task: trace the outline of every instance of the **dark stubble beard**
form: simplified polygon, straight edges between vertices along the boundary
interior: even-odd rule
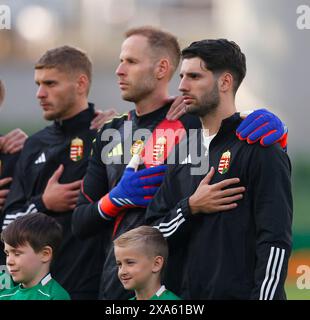
[[[57,112],[55,112],[51,114],[44,114],[44,119],[48,121],[52,121],[62,119],[68,110],[73,109],[74,105],[75,107],[76,99],[76,93],[73,91],[68,91],[66,98],[65,98],[61,101],[62,105],[62,108]]]
[[[189,108],[188,113],[199,116],[199,117],[203,117],[210,114],[214,113],[218,107],[220,101],[219,92],[218,88],[216,83],[215,83],[211,91],[207,93],[201,97],[200,104]]]

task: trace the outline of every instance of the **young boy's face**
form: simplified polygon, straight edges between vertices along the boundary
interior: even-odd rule
[[[22,246],[13,247],[5,243],[4,250],[6,254],[6,264],[9,272],[13,278],[14,282],[21,283],[26,287],[30,287],[37,284],[40,280],[41,276],[40,272],[42,268],[42,257],[41,252],[37,253],[32,248],[28,243]]]
[[[145,284],[149,281],[153,274],[156,268],[154,264],[155,258],[148,257],[141,249],[128,246],[129,247],[121,247],[115,246],[114,250],[116,259],[116,262],[118,266],[118,276],[123,285],[125,289],[130,290],[138,290],[142,288],[145,288]]]

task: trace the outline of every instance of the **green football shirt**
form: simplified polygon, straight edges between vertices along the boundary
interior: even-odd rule
[[[149,300],[181,300],[181,298],[177,296],[173,293],[170,291],[166,289],[164,285],[163,284],[160,288]],[[134,297],[129,300],[136,300],[136,297]]]
[[[58,282],[53,279],[50,274],[47,274],[38,284],[30,288],[25,288],[20,284],[10,289],[4,289],[0,290],[0,300],[70,300],[70,297],[66,290],[59,285]]]

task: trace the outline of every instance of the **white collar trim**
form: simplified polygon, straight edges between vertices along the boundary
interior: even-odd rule
[[[163,284],[157,292],[156,291],[156,296],[158,296],[158,297],[162,295],[162,294],[166,289],[164,285]]]
[[[42,286],[45,286],[52,278],[50,273],[46,275],[41,281]]]

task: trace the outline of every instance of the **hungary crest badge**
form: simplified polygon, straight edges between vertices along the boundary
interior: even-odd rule
[[[223,153],[220,159],[219,165],[218,167],[218,171],[220,174],[224,174],[229,170],[231,157],[231,153],[228,149],[227,151]]]
[[[162,163],[167,155],[167,141],[166,137],[162,136],[157,139],[155,144],[153,148],[153,165],[158,165]]]
[[[70,156],[71,160],[76,162],[82,159],[83,157],[83,151],[84,147],[83,144],[83,140],[77,137],[78,138],[73,139],[71,142],[70,152]]]
[[[142,151],[144,146],[144,142],[142,140],[138,140],[136,141],[135,141],[131,147],[130,151],[131,153],[131,155],[140,155]]]

